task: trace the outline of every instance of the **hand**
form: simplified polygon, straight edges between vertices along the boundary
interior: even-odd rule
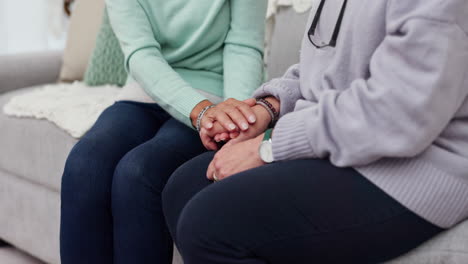
[[[254,168],[259,167],[266,164],[261,159],[259,155],[258,150],[264,136],[264,133],[255,138],[236,144],[231,143],[232,141],[226,144],[221,150],[217,152],[214,158],[210,164],[207,171],[207,179],[214,180],[213,174],[216,175],[217,180],[221,180],[238,173]]]
[[[245,131],[249,129],[249,124],[254,124],[257,118],[254,113],[251,109],[251,107],[255,106],[256,102],[253,98],[242,101],[230,98],[223,102],[208,110],[201,121],[202,127],[207,130],[211,130],[214,126],[215,121],[220,123],[224,127],[226,131],[232,132],[237,131]]]
[[[223,131],[223,133],[215,133],[220,130],[215,130],[207,132],[207,137],[213,137],[215,142],[225,141],[229,141],[233,143],[236,143],[254,138],[263,133],[268,127],[271,121],[271,117],[267,110],[263,106],[257,105],[251,108],[257,117],[257,122],[250,127],[247,131],[235,132],[230,132],[230,133]]]
[[[271,117],[267,110],[263,106],[257,105],[252,108],[259,121],[253,127],[246,131],[242,131],[241,133],[237,132],[225,132],[214,136],[214,141],[216,142],[230,140],[234,143],[239,142],[253,138],[264,132],[268,126],[271,121]],[[271,96],[264,99],[270,102],[275,109],[278,114],[280,111],[280,101],[276,98]]]
[[[219,145],[217,143],[221,141],[222,140],[215,141],[213,135],[220,134],[227,134],[229,137],[229,134],[225,133],[227,131],[226,130],[219,122],[215,122],[212,129],[208,131],[208,130],[203,127],[201,129],[199,133],[200,137],[201,140],[204,146],[209,150],[215,151],[219,149]],[[225,140],[224,138],[223,141]]]

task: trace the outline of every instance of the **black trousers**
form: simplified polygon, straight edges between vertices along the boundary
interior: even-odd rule
[[[392,259],[409,251],[443,230],[411,212],[381,190],[352,168],[336,168],[327,160],[300,160],[276,163],[264,166],[235,175],[216,183],[209,182],[204,175],[214,153],[206,153],[181,166],[171,177],[163,193],[163,208],[169,229],[183,257],[185,264],[270,264],[378,263]]]

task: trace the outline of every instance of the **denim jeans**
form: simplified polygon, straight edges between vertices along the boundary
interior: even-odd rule
[[[82,263],[88,264],[127,263],[156,263],[167,264],[172,263],[172,254],[173,242],[167,229],[162,210],[161,193],[168,179],[175,169],[185,162],[205,151],[196,131],[175,120],[156,104],[149,104],[124,101],[120,101],[105,110],[91,129],[73,148],[67,160],[63,175],[61,194],[61,226],[60,235],[61,259],[63,264]]]
[[[352,264],[381,263],[407,252],[443,230],[424,220],[400,204],[352,168],[337,168],[327,160],[298,160],[274,163],[240,173],[215,183],[208,181],[205,176],[208,165],[213,157],[213,153],[206,153],[181,166],[169,180],[163,193],[163,207],[167,223],[184,260],[185,264],[308,264],[346,263]]]

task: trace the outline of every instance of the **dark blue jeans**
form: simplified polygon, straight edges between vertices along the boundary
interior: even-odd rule
[[[74,146],[67,160],[63,175],[61,195],[62,199],[60,242],[62,264],[77,263],[81,264],[134,263],[156,263],[171,264],[173,244],[164,219],[162,210],[161,193],[168,179],[177,167],[205,151],[195,131],[172,118],[157,105],[124,101],[116,103],[104,111],[90,131]]]
[[[208,165],[213,157],[213,153],[206,153],[181,166],[171,177],[163,193],[163,207],[167,223],[186,264],[325,264],[329,263],[352,264],[380,263],[396,257],[416,247],[443,230],[414,214],[374,185],[352,168],[336,168],[328,160],[298,160],[271,164],[238,174],[216,183],[209,182],[205,176]]]

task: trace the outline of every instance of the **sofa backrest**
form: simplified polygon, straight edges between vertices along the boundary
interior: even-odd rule
[[[268,79],[270,79],[282,76],[284,73],[290,66],[299,62],[299,56],[301,44],[305,30],[305,28],[309,14],[309,12],[298,14],[293,8],[287,7],[280,7],[275,17],[275,24],[273,29],[271,41],[269,45],[269,52],[267,60],[267,69]]]

